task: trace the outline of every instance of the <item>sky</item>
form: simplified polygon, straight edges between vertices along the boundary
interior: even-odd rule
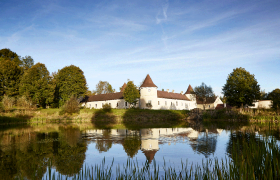
[[[159,90],[164,89],[174,90],[178,93],[187,90],[189,84],[193,87],[199,86],[202,82],[213,88],[215,94],[222,95],[222,89],[229,74],[236,68],[242,67],[255,76],[262,90],[269,92],[280,86],[280,1],[276,0],[272,1],[266,0],[243,1],[217,0],[210,1],[170,0],[118,0],[114,1],[100,0],[85,0],[81,1],[69,0],[0,0],[0,49],[8,48],[23,57],[29,55],[33,58],[35,63],[39,62],[45,64],[50,73],[57,71],[65,66],[74,65],[81,68],[86,78],[89,90],[94,90],[96,85],[100,80],[109,82],[117,91],[128,79],[133,81],[138,87],[148,73]]]

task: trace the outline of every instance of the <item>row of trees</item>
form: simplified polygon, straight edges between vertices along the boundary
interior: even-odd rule
[[[43,107],[50,106],[54,107],[58,107],[62,105],[72,96],[80,97],[84,95],[87,91],[87,85],[85,77],[83,72],[80,68],[73,65],[67,66],[63,68],[56,73],[50,74],[45,65],[41,63],[37,63],[34,65],[33,59],[29,56],[22,58],[15,53],[8,49],[2,49],[0,52],[0,99],[4,99],[4,95],[18,99],[19,97],[23,96],[31,100],[33,104]]]
[[[223,87],[222,92],[224,96],[222,99],[224,103],[230,104],[231,106],[242,107],[245,105],[251,106],[255,100],[272,100],[273,102],[272,107],[276,109],[280,108],[280,89],[276,89],[269,93],[265,93],[264,91],[260,91],[260,86],[257,81],[254,75],[245,70],[245,69],[241,67],[233,70],[233,72],[229,74],[226,83]],[[197,99],[203,102],[203,104],[207,104],[208,100],[212,98],[216,97],[212,90],[211,86],[207,86],[206,84],[202,83],[202,85],[195,87],[193,93],[196,95]]]

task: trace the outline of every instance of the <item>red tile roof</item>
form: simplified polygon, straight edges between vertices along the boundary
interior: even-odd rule
[[[156,154],[157,150],[142,150],[142,151],[145,155],[149,163],[151,163],[154,158],[155,154]]]
[[[125,87],[126,89],[127,84],[125,82],[122,87],[120,92],[124,92]]]
[[[123,99],[123,92],[119,92],[115,93],[101,94],[89,96],[87,102],[98,101],[112,100],[119,99]]]
[[[159,91],[158,89],[157,93],[157,97],[159,98],[174,99],[182,100],[186,100],[190,101],[190,99],[185,96],[185,95],[177,93],[173,93],[171,92],[169,93],[165,91]]]
[[[217,98],[216,96],[212,97],[207,98],[205,105],[206,104],[211,104],[215,102]],[[196,97],[197,104],[204,104],[203,101],[202,101],[197,98]]]
[[[153,82],[150,76],[148,75],[150,74],[148,74],[145,79],[143,83],[140,87],[157,87]]]
[[[189,85],[187,91],[186,90],[185,94],[191,94],[192,90],[193,92],[193,87],[192,89],[191,85]]]

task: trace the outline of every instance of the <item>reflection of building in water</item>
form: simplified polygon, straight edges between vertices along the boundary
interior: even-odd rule
[[[202,133],[201,134],[197,139],[193,140],[192,139],[190,144],[195,153],[196,152],[203,154],[207,159],[212,153],[213,155],[216,149],[217,139],[217,134],[220,134],[221,132],[221,130],[216,129],[210,130],[206,129],[206,132]]]
[[[130,141],[133,139],[126,139],[129,137],[137,137],[141,140],[141,144],[140,149],[146,157],[149,162],[153,160],[157,151],[159,151],[159,144],[164,143],[176,142],[179,138],[185,139],[186,137],[189,141],[191,146],[194,151],[202,154],[206,157],[215,152],[216,148],[217,138],[217,134],[219,134],[223,131],[220,129],[208,129],[202,133],[191,128],[154,128],[152,129],[141,129],[140,131],[121,129],[112,129],[110,132],[110,137],[114,143],[118,143],[124,145],[125,140]],[[87,130],[85,135],[89,137],[92,136],[94,140],[98,138],[103,135],[103,130]],[[131,152],[127,148],[133,148],[128,146],[124,146],[125,152]],[[134,155],[134,151],[127,155],[129,156],[133,156],[137,154],[137,151]]]

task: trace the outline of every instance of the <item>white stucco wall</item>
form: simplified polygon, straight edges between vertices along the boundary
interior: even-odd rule
[[[124,99],[121,99],[117,100],[110,100],[102,101],[98,101],[83,103],[81,105],[91,109],[93,108],[96,109],[102,109],[103,104],[107,104],[106,103],[111,105],[111,108],[120,109],[125,109],[130,107],[130,104],[125,102],[125,100]],[[136,107],[138,107],[138,104],[136,104]],[[118,103],[118,107],[117,105]]]
[[[143,87],[141,88],[140,89],[140,108],[143,109],[147,109],[146,104],[146,103],[151,102],[152,106],[152,109],[157,109],[157,88],[155,87]]]
[[[249,108],[261,108],[270,109],[273,103],[271,100],[263,100],[259,101],[253,102],[253,106],[249,106]]]

